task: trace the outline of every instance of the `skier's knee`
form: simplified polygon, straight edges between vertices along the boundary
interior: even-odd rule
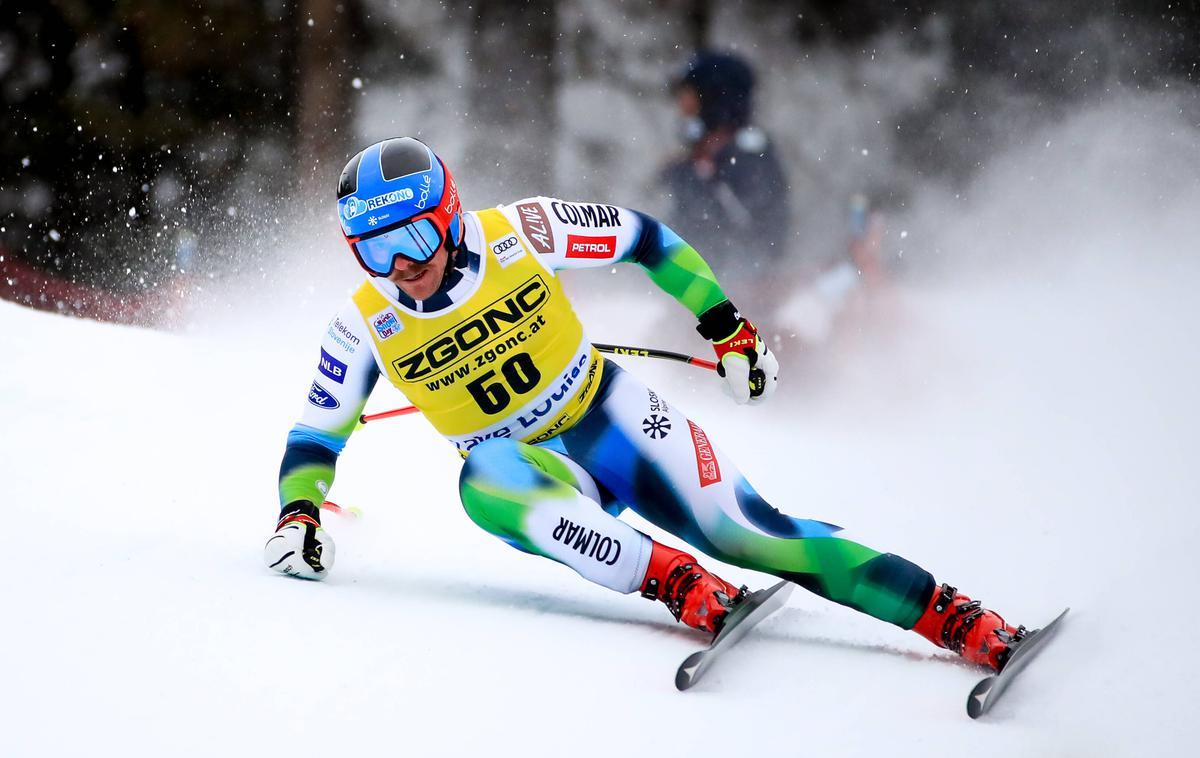
[[[471,449],[460,473],[460,490],[469,483],[487,482],[492,485],[498,485],[513,478],[513,474],[521,466],[521,459],[516,441],[504,438],[486,440]]]
[[[524,495],[532,489],[533,477],[519,453],[518,443],[509,439],[486,440],[472,449],[460,472],[459,493],[465,512],[477,525],[494,534],[503,535],[509,531],[505,524],[513,518],[512,512],[524,499]]]

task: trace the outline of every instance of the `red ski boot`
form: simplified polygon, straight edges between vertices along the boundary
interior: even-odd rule
[[[1013,644],[1024,638],[1026,631],[1025,626],[1011,627],[997,613],[983,608],[980,601],[973,601],[945,583],[935,590],[927,609],[912,629],[936,645],[957,653],[970,662],[986,666],[999,672],[1008,660]]]
[[[646,576],[640,589],[642,596],[652,600],[662,600],[676,619],[693,628],[714,633],[719,631],[726,615],[747,592],[747,587],[736,588],[699,566],[692,556],[653,541],[653,548]]]

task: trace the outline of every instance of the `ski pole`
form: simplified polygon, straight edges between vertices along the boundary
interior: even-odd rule
[[[711,370],[716,370],[717,366],[716,362],[681,353],[651,348],[595,343],[594,347],[601,353],[653,358],[676,361]],[[364,424],[373,421],[417,413],[418,409],[414,406],[407,406],[398,409],[360,416],[360,422]]]
[[[361,511],[356,507],[344,507],[333,502],[326,500],[321,504],[321,508],[350,519],[358,519],[362,517]]]
[[[680,353],[650,348],[634,347],[609,344],[594,344],[599,352],[611,354],[654,358],[677,361],[712,370],[717,370],[716,362]]]

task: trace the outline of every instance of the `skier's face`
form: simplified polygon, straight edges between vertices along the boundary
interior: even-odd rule
[[[699,94],[695,88],[687,85],[682,85],[676,91],[676,101],[679,112],[684,118],[691,118],[698,117],[700,113],[700,98]]]
[[[394,259],[392,273],[386,278],[397,286],[406,294],[416,300],[425,300],[435,294],[442,283],[449,258],[448,252],[444,246],[429,260],[419,263],[398,256]]]

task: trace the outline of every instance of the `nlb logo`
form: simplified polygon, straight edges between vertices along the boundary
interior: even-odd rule
[[[339,384],[344,383],[347,368],[346,364],[336,359],[329,354],[322,347],[319,367],[319,371],[323,374]]]

